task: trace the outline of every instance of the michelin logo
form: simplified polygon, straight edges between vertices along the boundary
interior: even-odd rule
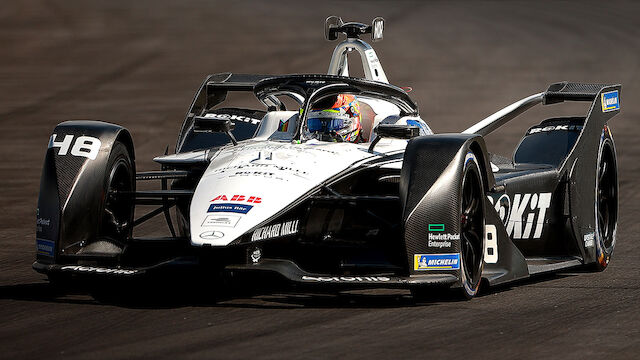
[[[618,92],[618,90],[603,93],[601,95],[602,112],[607,112],[617,110],[620,108]]]
[[[424,270],[455,270],[460,269],[460,253],[454,254],[414,254],[414,269],[419,271]]]

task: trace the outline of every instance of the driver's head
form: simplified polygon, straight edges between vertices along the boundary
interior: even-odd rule
[[[311,138],[315,138],[324,141],[333,141],[358,142],[361,138],[360,134],[362,130],[360,109],[357,99],[354,95],[340,94],[322,99],[314,104],[307,117],[307,129]]]

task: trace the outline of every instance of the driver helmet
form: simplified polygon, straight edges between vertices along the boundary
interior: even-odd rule
[[[307,119],[307,134],[308,138],[313,138],[323,141],[350,142],[354,143],[361,140],[361,132],[362,130],[360,108],[357,98],[353,95],[343,94],[330,96],[315,103],[309,112]]]

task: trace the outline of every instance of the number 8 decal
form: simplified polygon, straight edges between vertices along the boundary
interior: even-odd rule
[[[485,263],[498,263],[498,254],[497,231],[496,226],[492,225],[485,225],[485,245],[486,243],[484,258]]]

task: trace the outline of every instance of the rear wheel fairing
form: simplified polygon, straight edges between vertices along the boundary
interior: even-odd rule
[[[327,143],[312,141],[302,144],[275,142],[247,142],[234,147],[224,148],[215,156],[196,188],[190,209],[191,243],[197,245],[225,246],[277,214],[311,190],[330,178],[363,161],[380,157],[380,151],[386,152],[402,150],[406,145],[406,141],[392,140],[382,146],[373,155],[367,151],[367,146],[348,143]],[[292,225],[286,224],[290,232],[298,229],[291,230]]]

